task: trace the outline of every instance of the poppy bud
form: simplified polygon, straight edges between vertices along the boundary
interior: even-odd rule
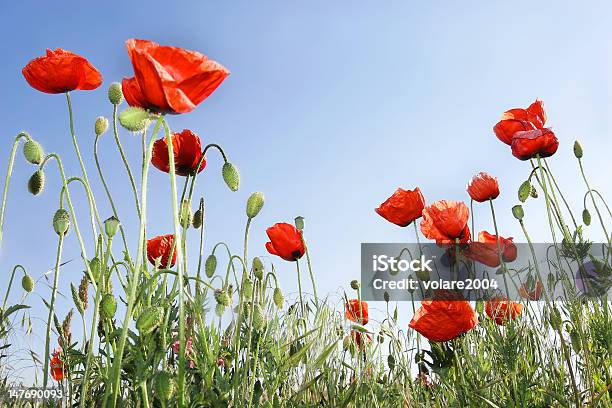
[[[531,186],[530,180],[527,180],[523,182],[519,188],[518,193],[518,197],[519,201],[524,202],[527,200],[531,192],[532,187]]]
[[[147,124],[149,118],[149,114],[146,110],[136,107],[129,107],[122,111],[119,115],[119,120],[122,126],[128,130],[135,132],[138,132],[144,130]]]
[[[388,292],[386,290],[383,295],[384,299],[385,302],[389,302],[390,300],[390,296]]]
[[[579,141],[577,140],[576,140],[573,147],[574,154],[576,158],[581,159],[583,156],[583,150],[581,145]]]
[[[577,330],[573,329],[570,332],[570,338],[572,347],[576,353],[580,353],[581,349],[581,340]]]
[[[358,290],[360,286],[359,281],[357,280],[352,280],[350,283],[351,288],[355,290]]]
[[[273,300],[275,304],[279,309],[283,307],[284,303],[284,297],[282,291],[279,287],[276,287],[273,294]]]
[[[89,260],[89,268],[93,278],[96,283],[98,282],[100,276],[101,268],[101,262],[99,258],[98,257],[94,257],[90,262]]]
[[[215,273],[215,272],[217,265],[217,260],[216,255],[212,254],[207,257],[207,258],[205,262],[205,273],[208,278],[212,278]]]
[[[583,221],[586,226],[589,226],[591,222],[591,216],[589,211],[585,208],[582,213],[582,217]]]
[[[253,260],[253,272],[255,276],[258,280],[262,280],[263,278],[264,271],[264,267],[263,263],[259,257],[255,257]]]
[[[395,357],[394,359],[393,355],[389,354],[387,358],[387,361],[389,369],[392,370],[395,368]]]
[[[110,86],[108,90],[108,98],[112,105],[119,105],[123,100],[123,95],[121,83],[115,82],[110,85]]]
[[[297,229],[299,230],[303,230],[304,228],[304,218],[301,216],[299,216],[295,218],[295,222],[294,223]]]
[[[21,283],[24,290],[29,293],[33,291],[34,285],[34,281],[32,277],[28,274],[26,273],[23,277]]]
[[[255,218],[261,210],[264,204],[264,194],[260,192],[253,192],[247,201],[246,209],[246,213],[249,218]]]
[[[103,318],[108,319],[112,319],[116,312],[117,307],[117,303],[115,298],[112,294],[108,293],[103,296],[101,303],[101,308],[100,313]]]
[[[524,215],[524,211],[522,206],[520,205],[516,205],[512,207],[512,212],[514,217],[519,221],[523,219]]]
[[[265,327],[266,323],[266,318],[264,314],[263,309],[259,303],[255,303],[253,309],[253,314],[252,318],[253,324],[253,328],[256,330],[261,330]]]
[[[109,238],[111,238],[115,236],[120,226],[120,223],[119,219],[114,216],[109,217],[106,221],[105,219],[104,225],[106,234]]]
[[[230,305],[231,299],[229,295],[225,290],[221,289],[217,289],[216,291],[215,289],[214,295],[216,302],[224,307],[226,307]]]
[[[198,209],[193,215],[192,224],[193,228],[198,229],[202,226],[204,215],[202,210]]]
[[[44,190],[45,182],[45,174],[43,170],[38,170],[34,172],[28,181],[28,191],[35,196],[39,194]]]
[[[161,401],[165,402],[169,400],[173,395],[175,391],[175,382],[173,377],[167,372],[164,371],[157,374],[155,381],[155,389],[158,397]]]
[[[222,168],[222,176],[225,182],[231,191],[236,191],[239,189],[240,181],[240,175],[237,168],[229,162],[225,162]]]
[[[108,129],[109,124],[108,119],[102,116],[100,116],[96,118],[94,127],[95,135],[100,136],[105,133]]]
[[[70,225],[70,216],[67,211],[63,209],[58,209],[54,215],[53,220],[53,226],[56,233],[61,236],[66,234],[68,232]]]
[[[157,306],[151,306],[143,311],[136,321],[136,327],[139,331],[141,335],[147,335],[151,333],[158,327],[162,320],[164,315],[164,308]]]
[[[225,308],[225,306],[219,303],[217,303],[217,304],[215,307],[215,312],[218,317],[220,317],[223,315]]]
[[[251,298],[253,295],[253,289],[254,289],[252,280],[249,278],[247,278],[243,280],[242,287],[242,293],[243,297],[247,298]]]
[[[189,203],[187,200],[183,200],[180,210],[180,223],[183,227],[187,228],[191,223],[193,218],[193,214]]]
[[[37,142],[32,139],[28,139],[23,147],[23,153],[27,161],[33,164],[37,165],[41,163],[43,159],[44,153],[42,146]]]

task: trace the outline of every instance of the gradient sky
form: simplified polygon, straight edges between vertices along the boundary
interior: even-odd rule
[[[509,209],[516,203],[516,190],[529,173],[529,164],[516,160],[490,130],[505,109],[528,106],[536,97],[545,101],[549,121],[560,140],[560,149],[549,164],[579,217],[584,188],[571,147],[577,137],[584,145],[586,169],[593,185],[610,198],[612,114],[612,30],[609,23],[612,5],[607,1],[590,2],[588,8],[571,1],[459,2],[357,1],[259,2],[123,2],[115,4],[70,1],[46,3],[23,0],[0,5],[3,62],[0,66],[1,160],[3,172],[14,136],[24,128],[47,149],[61,154],[69,174],[80,174],[69,135],[65,97],[39,93],[28,86],[21,74],[22,66],[48,48],[61,47],[86,56],[104,75],[104,85],[95,91],[73,93],[77,131],[103,219],[111,215],[92,160],[94,117],[113,113],[105,95],[109,84],[133,73],[123,42],[132,36],[201,51],[229,68],[232,74],[195,112],[169,118],[171,128],[196,130],[205,142],[219,143],[242,172],[241,190],[232,194],[220,178],[221,159],[213,152],[198,184],[197,197],[204,194],[207,205],[207,253],[215,242],[225,241],[237,252],[241,251],[245,202],[252,191],[264,191],[267,203],[252,228],[250,254],[265,255],[265,227],[303,215],[320,294],[333,292],[336,299],[360,273],[359,243],[413,241],[413,230],[396,227],[376,215],[372,210],[398,187],[421,187],[428,202],[440,199],[468,200],[464,186],[475,172],[486,171],[499,177],[502,193],[496,203],[501,234],[525,240]],[[27,193],[26,181],[35,169],[18,156],[12,180],[0,267],[7,280],[13,265],[21,262],[36,279],[53,266],[57,239],[50,225],[59,197],[59,179],[54,164],[47,169],[48,183],[45,193],[36,198]],[[122,220],[133,238],[136,227],[131,192],[112,139],[108,134],[101,140],[100,154]],[[152,236],[172,232],[168,177],[153,167],[150,178],[149,232]],[[58,300],[58,315],[62,319],[70,306],[69,281],[77,284],[83,274],[75,234],[69,236],[63,259],[77,259],[61,270],[61,291],[69,296]],[[28,301],[33,305],[35,335],[26,341],[42,356],[46,314],[40,297],[49,298],[49,289],[39,285]],[[535,241],[549,241],[542,198],[526,204],[526,222]],[[294,264],[276,262],[281,284],[289,293],[296,290]],[[140,138],[123,131],[122,140],[134,165],[138,169]],[[84,194],[77,187],[73,191],[82,230],[88,225]],[[476,207],[477,230],[492,230],[488,206]],[[595,241],[604,236],[595,219],[588,232]],[[407,304],[399,313],[406,323],[410,316]],[[19,302],[20,290],[15,290],[9,301]],[[195,245],[196,232],[189,232]]]

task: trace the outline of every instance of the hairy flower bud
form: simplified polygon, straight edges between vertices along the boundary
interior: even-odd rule
[[[100,314],[103,318],[108,319],[112,319],[116,312],[117,307],[117,303],[115,297],[110,293],[108,293],[103,296],[101,303]]]
[[[390,300],[390,296],[388,292],[386,290],[383,295],[384,296],[384,300],[385,302],[389,302]]]
[[[113,82],[109,87],[108,92],[108,98],[112,105],[119,105],[123,100],[122,86],[121,84],[117,82]]]
[[[264,203],[264,194],[260,192],[253,192],[247,201],[246,209],[246,213],[249,218],[253,218],[256,217],[263,207]]]
[[[253,296],[253,292],[254,288],[253,281],[249,278],[247,278],[243,280],[242,287],[242,294],[244,298],[250,298]]]
[[[146,110],[136,107],[129,107],[122,111],[119,115],[119,121],[123,127],[130,131],[137,132],[144,130],[146,126],[149,119],[149,114]]]
[[[263,279],[264,271],[264,267],[263,263],[259,257],[255,257],[252,262],[254,275],[258,280],[262,280]]]
[[[253,328],[256,330],[262,330],[265,326],[267,322],[266,323],[266,318],[263,309],[259,303],[255,303],[253,307],[253,317],[252,315]]]
[[[90,262],[89,260],[89,268],[95,283],[97,283],[99,280],[102,267],[100,259],[98,257],[94,257]]]
[[[33,164],[37,165],[41,163],[44,156],[44,152],[42,147],[39,143],[32,139],[28,139],[25,143],[23,147],[23,153],[27,161]]]
[[[187,200],[183,200],[182,204],[181,205],[179,216],[180,221],[180,225],[186,228],[190,225],[192,221],[193,215],[189,202]]]
[[[34,172],[28,181],[28,191],[35,196],[39,194],[44,190],[45,182],[45,174],[43,170],[38,170]]]
[[[104,221],[105,232],[108,237],[111,238],[115,236],[121,224],[118,218],[114,216],[111,216],[111,217]]]
[[[589,226],[591,222],[591,216],[589,211],[585,208],[582,213],[582,217],[583,221],[586,226]]]
[[[240,175],[237,168],[229,162],[225,162],[222,168],[222,176],[225,182],[231,191],[236,191],[239,189],[240,181]]]
[[[573,147],[574,154],[576,158],[581,159],[583,156],[583,150],[581,145],[579,141],[577,140],[576,140]]]
[[[101,136],[103,134],[107,131],[109,126],[109,122],[108,119],[102,116],[100,116],[96,118],[94,128],[95,133],[97,136]]]
[[[29,293],[33,291],[34,285],[34,281],[32,277],[28,274],[26,273],[23,277],[21,283],[22,287],[25,291]]]
[[[514,217],[519,221],[523,219],[524,215],[524,211],[522,206],[520,205],[516,205],[512,207],[512,212]]]
[[[61,236],[66,234],[68,232],[70,225],[70,216],[68,212],[64,209],[58,209],[54,215],[53,220],[53,226],[56,233]]]
[[[217,303],[215,307],[215,314],[219,317],[221,317],[223,314],[225,310],[225,306],[219,303]]]
[[[304,218],[301,216],[299,216],[294,219],[295,226],[299,231],[303,230],[305,225],[304,222]]]
[[[165,371],[161,371],[163,372],[158,373],[155,380],[155,390],[159,399],[165,403],[167,401],[172,397],[175,391],[176,386],[175,381],[172,375]]]
[[[212,254],[207,257],[207,258],[205,262],[205,273],[208,278],[212,278],[215,273],[217,265],[217,260],[216,255]]]
[[[280,309],[283,307],[284,303],[284,297],[282,291],[279,287],[276,287],[273,293],[273,300],[275,305]]]
[[[139,331],[141,335],[147,335],[151,333],[158,327],[162,320],[164,315],[164,309],[159,306],[150,306],[141,313],[136,322],[136,327]]]
[[[200,207],[193,215],[192,224],[193,228],[198,229],[202,226],[203,222],[204,215],[202,210]]]
[[[521,185],[518,190],[518,197],[519,201],[524,202],[527,200],[530,194],[532,189],[531,184],[529,180],[525,180]]]
[[[218,289],[214,291],[214,296],[217,303],[225,307],[229,306],[231,302],[231,299],[229,295],[226,290],[222,289]]]

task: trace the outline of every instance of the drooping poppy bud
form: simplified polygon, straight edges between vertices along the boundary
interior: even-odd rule
[[[28,139],[25,143],[23,147],[23,154],[27,161],[33,164],[38,165],[42,162],[44,156],[44,152],[42,147],[39,143],[32,139]]]
[[[130,131],[135,132],[139,132],[144,130],[147,125],[150,115],[148,112],[143,109],[135,107],[128,107],[119,113],[119,121],[124,128]]]
[[[90,262],[89,260],[89,268],[95,283],[97,284],[99,281],[100,276],[102,267],[100,259],[98,257],[94,257]]]
[[[70,225],[70,216],[68,212],[64,209],[58,209],[54,215],[53,220],[53,226],[56,233],[61,236],[66,234],[68,232]]]
[[[532,188],[531,184],[529,180],[525,180],[520,186],[518,190],[518,197],[519,201],[524,202],[527,200],[531,192]]]
[[[262,308],[260,304],[259,303],[255,303],[253,309],[253,314],[252,318],[253,324],[253,328],[256,330],[261,330],[265,327],[266,323],[266,318]]]
[[[204,216],[203,212],[201,208],[200,208],[194,213],[192,221],[192,225],[194,229],[199,229],[202,225]]]
[[[242,296],[245,298],[251,298],[253,295],[254,286],[253,285],[253,281],[249,278],[245,278],[242,283]]]
[[[255,257],[252,262],[254,275],[258,280],[262,280],[263,278],[264,271],[264,267],[263,263],[259,257]]]
[[[284,297],[282,291],[279,287],[276,287],[273,293],[273,300],[275,305],[280,309],[283,307],[284,303]]]
[[[43,170],[38,170],[34,172],[28,181],[28,191],[35,196],[39,194],[44,190],[45,184],[45,174]]]
[[[109,86],[108,91],[108,98],[111,104],[115,105],[119,105],[123,100],[123,94],[121,84],[117,82],[114,82]]]
[[[218,289],[214,291],[214,296],[217,303],[222,305],[225,307],[229,306],[231,302],[231,298],[227,291],[223,289]]]
[[[586,226],[589,226],[591,222],[591,216],[589,211],[585,208],[582,213],[582,217],[583,221]]]
[[[117,307],[117,303],[115,297],[110,293],[108,293],[103,296],[101,303],[100,313],[103,318],[108,319],[112,319],[116,312]]]
[[[21,283],[22,287],[25,291],[29,293],[33,291],[34,285],[34,281],[32,277],[28,274],[26,273],[23,277]]]
[[[163,319],[164,315],[164,309],[159,306],[150,306],[141,313],[136,322],[136,327],[139,331],[141,335],[147,335],[153,332],[161,323]]]
[[[175,381],[172,375],[165,371],[163,371],[158,373],[155,379],[155,388],[157,395],[161,401],[166,402],[172,397],[175,391],[176,385]]]
[[[264,195],[261,191],[252,193],[247,201],[246,208],[246,214],[248,218],[253,218],[257,216],[263,207],[264,203]]]
[[[217,259],[215,255],[216,254],[212,254],[207,257],[207,258],[205,262],[205,273],[208,278],[212,278],[215,273],[217,265]]]
[[[240,181],[240,175],[238,169],[234,165],[229,162],[225,162],[222,168],[222,176],[226,184],[231,191],[236,191],[239,189]]]

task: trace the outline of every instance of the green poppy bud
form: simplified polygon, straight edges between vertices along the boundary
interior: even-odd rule
[[[385,302],[389,302],[390,300],[390,296],[388,292],[386,290],[383,295],[384,299]]]
[[[212,278],[215,273],[217,265],[217,260],[216,255],[212,254],[207,257],[207,258],[205,262],[205,273],[208,278]]]
[[[251,298],[253,295],[253,290],[254,288],[252,280],[249,278],[247,278],[243,280],[242,287],[242,294],[244,298]]]
[[[360,284],[358,280],[352,280],[350,283],[351,288],[355,290],[358,290],[360,286]]]
[[[574,154],[576,158],[581,159],[583,156],[583,150],[581,145],[579,141],[577,140],[576,140],[573,147]]]
[[[284,303],[284,297],[282,291],[279,287],[276,287],[273,293],[273,300],[275,305],[280,309],[283,307]]]
[[[260,304],[259,303],[255,303],[253,307],[253,317],[252,315],[253,328],[256,330],[262,330],[265,326],[267,322],[266,323],[266,318],[263,310]]]
[[[28,181],[28,191],[35,196],[39,194],[44,190],[45,182],[45,174],[43,170],[38,170],[34,172]]]
[[[228,162],[225,162],[222,168],[222,176],[225,182],[231,191],[236,191],[239,189],[240,181],[240,175],[237,168],[232,164]]]
[[[183,227],[187,228],[191,223],[192,222],[193,214],[189,203],[187,200],[183,200],[180,210],[180,223]]]
[[[263,263],[259,257],[255,257],[252,264],[253,266],[253,272],[255,276],[258,280],[262,280],[263,279],[264,271],[264,267]]]
[[[299,216],[294,219],[295,226],[300,231],[304,229],[304,218],[301,216]]]
[[[260,192],[253,192],[247,201],[246,210],[246,215],[250,218],[256,217],[261,210],[264,204],[264,194]]]
[[[137,132],[144,130],[146,126],[149,119],[149,113],[145,110],[141,108],[135,107],[129,107],[122,111],[119,115],[119,121],[123,127],[130,131]]]
[[[64,235],[68,232],[70,225],[70,216],[67,211],[63,209],[58,209],[54,215],[53,220],[53,226],[55,231],[59,236]]]
[[[219,303],[217,303],[215,307],[215,312],[218,317],[221,317],[223,314],[225,310],[225,306]]]
[[[389,354],[387,358],[387,363],[390,370],[394,370],[395,366],[395,359],[393,355]]]
[[[512,212],[514,217],[519,221],[523,219],[524,215],[524,211],[522,206],[520,205],[516,205],[512,207]]]
[[[226,290],[222,289],[219,289],[215,290],[214,295],[216,302],[224,307],[226,307],[230,305],[231,301],[231,299],[229,295]]]
[[[141,313],[136,322],[136,327],[139,331],[141,335],[147,335],[152,333],[159,325],[163,319],[164,315],[164,308],[157,306],[151,306],[146,309]]]
[[[159,399],[164,402],[168,401],[172,397],[174,393],[176,388],[176,384],[174,378],[170,373],[164,371],[157,374],[155,381],[155,390]]]
[[[94,127],[95,135],[100,136],[105,133],[108,129],[109,125],[109,120],[102,116],[100,116],[96,118],[96,119]]]
[[[524,202],[527,200],[531,192],[531,184],[529,180],[527,180],[523,182],[519,188],[518,193],[518,197],[519,201]]]
[[[118,82],[114,82],[109,86],[108,91],[108,98],[112,105],[119,105],[123,100],[123,96],[122,87],[121,83]]]
[[[90,262],[89,260],[89,268],[93,278],[96,283],[100,280],[99,279],[102,267],[100,259],[98,257],[94,257]]]
[[[33,164],[37,165],[41,163],[44,156],[44,152],[42,146],[37,142],[32,139],[28,139],[23,147],[23,153],[27,161]]]
[[[109,238],[111,238],[115,236],[120,226],[120,223],[119,219],[114,216],[109,217],[106,221],[105,219],[104,225],[106,234]]]
[[[33,291],[34,285],[34,281],[32,277],[28,274],[26,273],[23,277],[21,283],[24,290],[29,293]]]
[[[202,210],[198,209],[193,215],[192,224],[193,228],[198,229],[202,226],[203,222],[204,215]]]
[[[586,226],[589,226],[591,222],[591,216],[589,211],[585,208],[582,213],[582,217],[583,221]]]
[[[108,293],[103,296],[101,303],[101,307],[100,312],[102,318],[108,319],[112,319],[116,312],[117,307],[117,303],[115,298],[112,294]]]

